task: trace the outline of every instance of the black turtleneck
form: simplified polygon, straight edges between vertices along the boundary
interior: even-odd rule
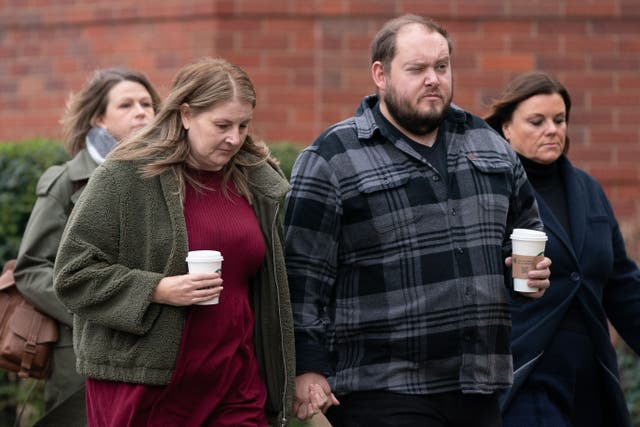
[[[521,161],[527,174],[529,181],[548,206],[569,235],[571,234],[568,213],[566,192],[558,161],[546,165],[535,162],[519,155]]]

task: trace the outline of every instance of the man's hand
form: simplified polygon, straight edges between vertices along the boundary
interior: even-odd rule
[[[518,292],[520,295],[535,299],[542,297],[547,289],[550,287],[550,282],[549,278],[551,273],[550,270],[551,260],[546,257],[536,264],[536,269],[528,271],[528,286],[539,289],[535,292]],[[507,257],[504,264],[508,267],[512,267],[512,257]]]
[[[295,417],[301,420],[305,420],[320,412],[325,412],[330,407],[334,405],[339,405],[339,402],[332,392],[328,383],[323,375],[314,372],[310,372],[297,376],[295,380],[296,396],[293,408],[293,413]]]

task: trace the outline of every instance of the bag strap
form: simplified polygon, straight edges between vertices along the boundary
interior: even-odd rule
[[[17,375],[21,378],[28,378],[32,363],[36,354],[38,334],[42,323],[42,317],[35,311],[34,314],[31,318],[30,328],[25,339],[23,356],[21,362],[21,368]]]

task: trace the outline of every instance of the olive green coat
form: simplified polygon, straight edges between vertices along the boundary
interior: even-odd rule
[[[52,166],[40,177],[36,189],[37,198],[21,242],[16,268],[14,273],[17,287],[26,298],[42,311],[58,320],[59,324],[59,339],[54,350],[52,364],[52,373],[45,386],[45,398],[47,410],[55,406],[84,386],[84,377],[76,373],[71,330],[72,316],[55,294],[53,286],[53,266],[61,237],[71,211],[82,190],[82,186],[97,166],[86,150],[82,150],[71,160],[63,165]],[[78,425],[84,425],[85,419],[78,420]]]
[[[87,376],[99,379],[165,386],[171,378],[178,352],[186,314],[186,308],[154,303],[149,300],[162,277],[187,274],[186,258],[188,250],[187,232],[175,174],[172,169],[152,179],[141,179],[133,162],[107,160],[95,172],[72,214],[64,234],[55,264],[55,288],[59,297],[74,314],[74,345],[78,359],[78,371]],[[254,280],[259,284],[250,287],[250,297],[255,316],[254,342],[261,373],[267,387],[266,415],[281,421],[290,409],[293,396],[294,366],[294,343],[291,311],[282,244],[282,228],[279,216],[280,203],[289,187],[281,172],[264,164],[249,170],[253,206],[265,240],[266,256]]]

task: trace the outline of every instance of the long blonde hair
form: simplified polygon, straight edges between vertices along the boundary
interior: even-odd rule
[[[221,58],[204,58],[179,70],[159,111],[151,123],[140,132],[116,147],[109,157],[114,159],[138,161],[140,175],[145,178],[157,176],[170,169],[174,170],[178,179],[180,195],[184,196],[186,182],[199,189],[203,186],[186,171],[186,161],[190,152],[190,146],[187,142],[187,132],[184,128],[181,119],[180,107],[186,102],[195,115],[209,110],[222,103],[236,99],[256,107],[256,96],[254,87],[248,75],[239,67]],[[252,202],[246,168],[268,162],[276,166],[277,162],[270,155],[266,144],[258,142],[247,136],[240,150],[223,168],[222,190],[225,191],[228,180],[232,180],[238,192]],[[243,153],[251,153],[257,160],[252,162],[242,161]]]
[[[117,84],[123,81],[129,81],[138,83],[145,87],[152,99],[154,111],[158,110],[160,103],[160,97],[147,78],[142,73],[124,68],[107,68],[95,71],[81,90],[70,96],[65,107],[65,111],[61,121],[65,148],[70,155],[74,156],[85,147],[85,140],[88,133],[94,125],[94,121],[105,114],[109,101],[108,96],[111,89]]]

